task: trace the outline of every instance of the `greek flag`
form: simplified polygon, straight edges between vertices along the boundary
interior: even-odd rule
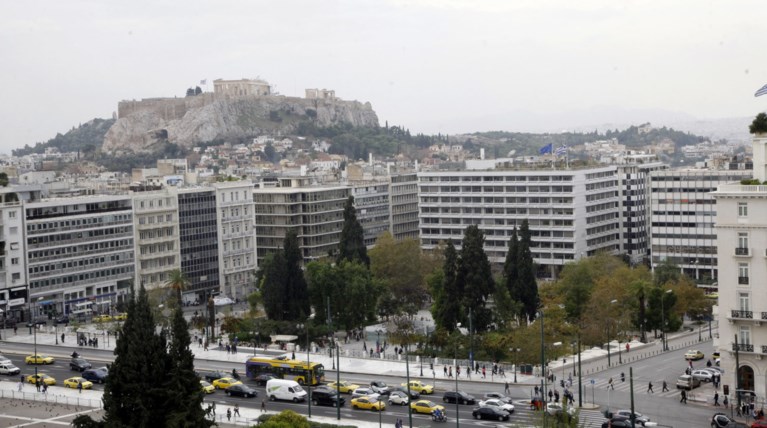
[[[756,97],[767,94],[767,84],[765,85],[757,91],[756,90],[755,97]]]
[[[555,152],[555,155],[559,156],[564,155],[567,153],[568,147],[567,145],[563,145],[559,147],[558,147]]]
[[[539,149],[539,153],[542,155],[549,153],[552,153],[553,149],[553,143],[551,143]]]

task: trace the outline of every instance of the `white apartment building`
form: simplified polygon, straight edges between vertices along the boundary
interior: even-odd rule
[[[135,273],[136,285],[143,284],[147,290],[165,287],[171,271],[181,268],[180,257],[180,239],[177,192],[167,189],[157,191],[139,192],[132,193],[133,203],[133,219],[135,231],[135,252],[137,260]]]
[[[718,348],[721,353],[721,365],[725,370],[722,379],[722,385],[729,385],[730,391],[741,390],[754,391],[758,400],[762,401],[767,394],[767,306],[767,185],[744,185],[735,183],[721,185],[713,195],[716,200],[717,210],[716,214],[719,297],[715,313],[719,320]],[[767,180],[767,136],[760,135],[753,138],[754,177],[763,183]]]
[[[390,212],[390,202],[389,183],[386,181],[367,181],[365,182],[354,182],[350,183],[357,219],[362,227],[364,236],[364,243],[368,249],[372,248],[380,235],[389,230]]]
[[[419,211],[418,188],[418,178],[416,173],[404,173],[390,176],[390,218],[389,230],[395,240],[414,239],[419,240]]]
[[[648,162],[644,163],[618,164],[618,171],[620,179],[619,192],[621,207],[620,214],[621,230],[620,253],[627,255],[631,264],[635,265],[643,262],[649,255],[650,229],[650,197],[649,193],[651,172],[666,169],[665,165],[659,162]]]
[[[249,181],[214,183],[218,226],[218,243],[219,259],[220,291],[229,297],[243,299],[250,293],[254,291],[254,274],[257,267],[255,212],[253,196],[253,183]]]
[[[684,169],[655,171],[651,173],[651,262],[653,269],[663,262],[668,261],[679,267],[684,274],[695,281],[700,287],[714,291],[717,286],[718,270],[716,217],[717,213],[717,201],[713,193],[719,185],[751,178],[753,171],[749,170]]]
[[[263,187],[264,183],[253,191],[255,210],[256,235],[259,264],[268,253],[282,250],[286,233],[291,229],[296,229],[304,261],[316,260],[337,253],[343,222],[343,206],[351,192],[348,186],[309,186],[309,178],[278,178],[279,187]]]
[[[12,188],[0,188],[0,310],[12,317],[19,320],[24,319],[23,315],[28,308],[27,291],[27,276],[25,259],[24,230],[24,213],[22,205],[24,202],[19,198],[19,194]]]
[[[485,250],[491,262],[500,264],[504,262],[512,229],[519,227],[524,219],[528,220],[533,242],[531,250],[539,269],[538,277],[555,277],[565,263],[603,251],[615,254],[619,251],[621,226],[619,215],[620,201],[618,195],[619,175],[616,166],[563,170],[534,169],[528,170],[454,171],[418,172],[418,190],[420,201],[421,248],[428,250],[451,238],[459,249],[465,228],[471,225],[478,225],[485,235]]]
[[[113,305],[127,294],[134,274],[134,229],[130,196],[94,196],[50,199],[24,203],[24,226],[26,242],[26,261],[32,316],[43,314],[62,314],[99,312],[108,313],[113,309]],[[85,311],[75,311],[76,305],[83,302],[89,302]]]

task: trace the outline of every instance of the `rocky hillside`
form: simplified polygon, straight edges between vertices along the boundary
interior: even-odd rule
[[[114,153],[124,151],[142,152],[150,151],[157,142],[164,140],[186,148],[214,140],[240,140],[265,134],[292,134],[301,123],[312,123],[320,127],[347,124],[357,127],[378,127],[378,119],[370,104],[353,101],[329,100],[315,100],[278,96],[253,97],[231,99],[208,97],[188,97],[184,100],[174,99],[164,99],[134,102],[129,113],[121,116],[108,131],[104,139],[102,150]]]

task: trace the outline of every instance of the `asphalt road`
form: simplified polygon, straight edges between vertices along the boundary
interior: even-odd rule
[[[591,403],[593,398],[596,403],[614,410],[630,408],[629,367],[634,369],[634,401],[636,411],[644,414],[662,426],[681,428],[695,428],[707,425],[715,409],[709,405],[679,403],[679,394],[674,385],[677,376],[683,371],[687,364],[683,357],[685,349],[680,349],[604,370],[584,377],[584,404]],[[460,405],[456,412],[456,404],[442,404],[442,392],[455,389],[455,380],[443,378],[441,374],[431,379],[427,377],[423,381],[434,381],[436,394],[422,397],[446,406],[449,420],[454,422],[458,412],[461,424],[468,427],[486,427],[499,425],[497,421],[476,421],[471,419],[472,405]],[[382,424],[392,426],[398,418],[408,423],[407,406],[389,406],[383,413],[350,409],[350,398],[346,396],[347,404],[340,410],[342,421],[363,420]],[[540,414],[530,411],[523,401],[529,399],[534,385],[516,385],[511,383],[509,395],[514,399],[516,408],[510,422],[502,426],[525,425],[540,421]],[[57,361],[51,366],[38,366],[39,371],[53,376],[60,386],[65,378],[79,375],[69,369],[69,356],[62,353],[65,348],[38,344],[38,352],[55,356]],[[258,390],[260,396],[256,398],[227,397],[221,390],[205,397],[205,402],[215,402],[218,410],[234,406],[259,408],[263,399],[263,387],[257,387],[253,382],[243,380]],[[23,364],[23,357],[33,352],[30,345],[16,343],[5,343],[1,352],[19,366],[25,375],[34,373],[34,367]],[[342,373],[340,378],[362,385],[367,385],[374,378],[396,385],[405,382],[404,378]],[[97,367],[104,365],[113,359],[112,351],[84,348],[78,352]],[[212,360],[196,360],[196,368],[201,372],[219,369],[227,372],[237,368],[240,373],[244,373],[244,364],[239,367],[233,367],[228,363]],[[265,401],[270,412],[290,409],[302,414],[308,414],[308,403],[276,402]],[[471,382],[462,377],[457,388],[480,398],[486,393],[489,385]],[[599,411],[583,409],[581,413],[581,422],[587,427],[598,427],[605,420]],[[312,406],[312,415],[317,416],[336,417],[336,408]],[[429,426],[433,423],[429,416],[413,414],[413,426]],[[693,392],[700,395],[713,395],[713,389],[709,384]],[[708,340],[697,347],[709,356],[712,351],[712,345]],[[666,379],[671,390],[667,392],[660,392],[662,379]],[[326,369],[327,381],[335,380],[335,372]],[[607,389],[607,381],[612,376],[616,390]],[[653,381],[655,393],[647,393],[647,383]],[[626,382],[620,382],[620,372],[626,373]],[[555,387],[561,391],[559,374]],[[103,385],[94,385],[95,390],[103,389]],[[10,381],[18,382],[18,376],[13,376]],[[695,366],[705,366],[705,359]],[[499,384],[497,392],[502,392],[503,387]],[[577,391],[577,383],[572,387]]]

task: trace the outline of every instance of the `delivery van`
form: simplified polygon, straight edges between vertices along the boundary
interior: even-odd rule
[[[281,379],[269,379],[266,384],[266,393],[270,400],[270,401],[283,400],[298,402],[305,401],[307,397],[307,392],[303,390],[301,386],[296,381]]]

